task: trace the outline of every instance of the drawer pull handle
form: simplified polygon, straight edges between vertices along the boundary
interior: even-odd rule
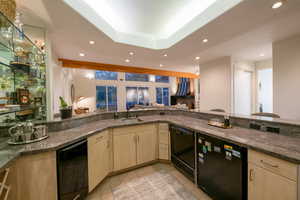
[[[249,177],[249,181],[252,182],[254,179],[254,169],[250,169]]]
[[[99,141],[103,139],[103,136],[99,136],[101,137],[98,137],[97,136],[96,141]]]
[[[268,166],[275,168],[279,168],[279,166],[278,165],[274,165],[269,163],[262,160],[261,159],[261,163]]]

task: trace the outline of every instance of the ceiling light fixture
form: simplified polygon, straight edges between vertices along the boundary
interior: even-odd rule
[[[264,57],[265,56],[262,52],[260,55],[260,57]]]
[[[79,56],[84,57],[86,55],[83,53],[79,53]]]
[[[205,38],[204,40],[203,38],[203,43],[207,43],[208,41],[209,40]]]
[[[125,62],[129,63],[131,61],[128,59],[126,59]]]
[[[89,44],[94,45],[95,43],[95,41],[91,41],[93,40],[89,41]]]
[[[280,8],[283,4],[283,2],[282,1],[278,1],[276,2],[272,5],[272,9],[276,9]]]
[[[158,65],[161,67],[163,67],[163,64]]]
[[[164,53],[164,57],[167,57],[169,55],[165,54]]]
[[[197,56],[196,58],[195,56],[195,60],[199,60],[201,58]]]
[[[134,54],[134,52],[129,52],[129,53],[132,57]]]

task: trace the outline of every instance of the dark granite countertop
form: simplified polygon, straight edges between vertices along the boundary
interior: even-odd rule
[[[75,128],[49,133],[50,137],[43,141],[31,144],[14,146],[5,144],[7,143],[5,139],[0,140],[0,168],[6,167],[9,163],[20,155],[38,153],[48,151],[53,151],[85,138],[105,129],[123,126],[159,122],[166,122],[172,124],[178,125],[201,132],[204,134],[208,135],[252,149],[267,153],[294,163],[300,164],[300,139],[288,136],[280,135],[238,127],[235,127],[231,129],[221,129],[207,125],[207,121],[181,115],[180,116],[168,115],[152,115],[150,116],[144,116],[138,117],[143,120],[139,122],[126,121],[109,119],[92,122]]]

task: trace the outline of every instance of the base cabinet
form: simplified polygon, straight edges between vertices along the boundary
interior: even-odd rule
[[[136,134],[134,133],[126,132],[126,133],[118,135],[114,135],[113,138],[113,142],[114,150],[113,148],[114,162],[114,168],[113,166],[114,171],[116,171],[134,166],[136,165]]]
[[[105,131],[97,134],[93,136],[88,138],[88,166],[89,188],[89,192],[90,192],[107,176],[110,171],[109,169],[110,167],[110,162],[109,164],[110,158],[110,148],[109,131]]]
[[[137,164],[141,164],[152,161],[156,159],[157,159],[157,142],[156,131],[154,130],[147,130],[144,132],[140,132],[136,134],[137,140]]]
[[[166,123],[159,123],[158,126],[158,143],[159,159],[164,160],[170,160],[170,140],[169,125]]]
[[[297,200],[297,194],[298,182],[296,174],[298,169],[297,165],[275,158],[273,158],[268,155],[266,155],[252,151],[249,151],[248,174],[248,200]]]
[[[297,200],[297,183],[291,180],[259,167],[254,164],[249,164],[249,171],[248,194],[248,200]]]
[[[13,200],[57,200],[57,189],[56,156],[56,152],[47,152],[31,155],[26,155],[21,157],[17,160],[15,162],[11,168],[10,175],[8,180],[8,184],[12,186],[8,199]]]
[[[114,165],[113,170],[117,171],[135,166],[141,164],[152,161],[157,159],[158,155],[157,150],[157,129],[154,123],[150,125],[146,125],[132,126],[124,128],[117,128],[113,130],[113,145]]]

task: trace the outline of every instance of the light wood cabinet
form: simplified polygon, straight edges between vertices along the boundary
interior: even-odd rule
[[[248,200],[297,200],[297,181],[296,177],[292,176],[295,168],[297,171],[297,165],[275,158],[269,156],[264,154],[253,151],[249,151],[248,174]],[[290,175],[288,177],[282,175]]]
[[[110,158],[109,160],[110,154],[110,144],[109,131],[105,131],[97,134],[93,136],[88,138],[88,165],[89,187],[89,192],[93,190],[108,174],[110,171],[110,162],[109,164]]]
[[[155,124],[146,124],[148,125],[131,126],[123,128],[117,128],[113,130],[113,151],[114,159],[113,170],[116,171],[132,167],[136,165],[141,164],[155,160],[158,156],[157,148],[157,129]]]
[[[164,160],[170,160],[170,138],[169,127],[167,123],[159,123],[158,126],[158,143],[159,143],[158,147],[159,155],[159,159]]]
[[[148,130],[144,132],[143,131],[139,132],[136,134],[137,140],[137,164],[140,164],[152,161],[156,159],[157,159],[157,137],[156,130]]]
[[[114,150],[113,148],[114,162],[114,171],[116,171],[134,166],[136,165],[136,135],[133,131],[133,133],[128,132],[130,133],[126,133],[118,135],[114,135],[113,138],[113,142]]]
[[[11,168],[10,175],[8,180],[8,184],[12,186],[11,192],[8,197],[8,199],[13,200],[57,200],[57,185],[56,156],[56,152],[47,152],[31,155],[26,155],[21,157],[17,160],[15,162]]]

